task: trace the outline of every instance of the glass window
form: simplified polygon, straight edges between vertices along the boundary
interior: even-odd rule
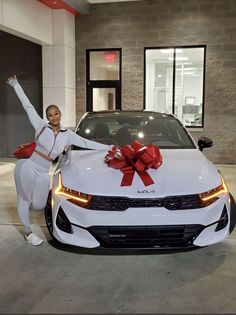
[[[119,75],[120,55],[120,51],[118,50],[105,50],[103,51],[90,51],[90,74],[89,80],[120,80]]]
[[[173,61],[169,60],[169,54],[163,53],[164,49],[158,50],[151,49],[146,51],[146,109],[161,112],[168,113],[172,113],[172,106],[173,84]],[[173,58],[173,49],[170,51],[169,49],[167,50],[170,54]]]
[[[203,127],[203,95],[204,73],[204,63],[205,47],[181,47],[175,48],[146,49],[146,55],[145,53],[146,63],[145,85],[146,89],[145,108],[148,110],[153,110],[166,113],[171,113],[177,116],[186,126],[199,127]]]

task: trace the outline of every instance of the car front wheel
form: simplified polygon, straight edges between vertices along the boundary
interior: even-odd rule
[[[54,241],[58,243],[59,243],[57,239],[54,237],[53,232],[53,222],[52,215],[51,198],[52,198],[51,195],[51,191],[50,189],[49,193],[46,206],[45,209],[45,219],[48,230],[50,235],[53,240]]]

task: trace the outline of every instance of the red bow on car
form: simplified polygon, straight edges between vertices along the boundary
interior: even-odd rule
[[[148,186],[154,184],[153,180],[150,176],[147,171],[150,168],[157,169],[162,163],[162,156],[160,152],[159,147],[151,144],[145,146],[138,141],[134,141],[132,145],[126,145],[121,148],[117,146],[113,146],[112,150],[109,150],[105,158],[105,162],[106,162],[108,166],[119,170],[124,173],[121,183],[121,186],[131,186],[135,171],[139,175],[145,186]]]

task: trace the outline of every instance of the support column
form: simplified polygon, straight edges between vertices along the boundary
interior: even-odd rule
[[[51,104],[55,104],[58,105],[62,113],[62,125],[65,127],[74,128],[76,124],[76,100],[75,77],[75,16],[72,14],[62,9],[53,10],[53,45],[43,45],[42,48],[43,70],[43,93],[44,115],[46,107]]]

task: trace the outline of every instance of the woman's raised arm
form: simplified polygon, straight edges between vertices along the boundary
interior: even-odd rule
[[[32,124],[33,128],[37,131],[41,128],[42,128],[45,123],[43,119],[39,116],[32,104],[30,102],[28,98],[25,94],[22,88],[18,82],[16,76],[14,75],[15,76],[10,76],[7,81],[8,84],[13,87],[21,103],[27,114],[31,124]]]

